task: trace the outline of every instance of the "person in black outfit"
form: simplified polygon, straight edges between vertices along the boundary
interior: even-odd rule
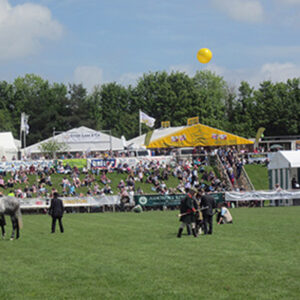
[[[2,238],[6,237],[5,236],[5,227],[6,223],[5,219],[4,214],[0,214],[0,225],[2,233]]]
[[[189,227],[188,231],[192,231],[194,237],[197,237],[197,233],[195,228],[194,217],[195,212],[196,214],[196,209],[194,206],[194,198],[197,191],[196,189],[191,188],[186,196],[182,200],[180,206],[180,220],[181,224],[178,231],[177,237],[180,238],[182,234],[184,227]]]
[[[201,207],[203,218],[203,226],[204,234],[212,234],[213,230],[213,209],[217,208],[216,207],[216,203],[213,197],[208,193],[207,193],[203,195],[201,199]]]
[[[58,194],[56,191],[53,195],[53,199],[51,200],[51,204],[49,210],[49,215],[51,215],[52,219],[52,228],[51,233],[55,233],[56,221],[57,219],[59,222],[59,224],[61,233],[65,232],[64,231],[63,225],[62,223],[62,219],[64,211],[64,208],[62,200],[58,198]]]

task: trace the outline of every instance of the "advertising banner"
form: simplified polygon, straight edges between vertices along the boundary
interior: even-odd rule
[[[261,200],[259,201],[267,200],[271,200],[292,199],[300,199],[300,191],[289,191],[284,190],[280,191],[262,191],[240,192],[226,192],[225,195],[225,200],[228,201],[244,201]]]
[[[90,162],[90,168],[96,168],[103,169],[112,168],[116,168],[117,166],[116,162],[118,161],[114,158],[109,158],[111,159],[91,159]]]
[[[82,168],[87,166],[87,160],[85,159],[66,159],[62,160],[58,160],[63,162],[63,166],[66,166],[68,164],[72,169],[75,166],[80,169],[82,169]]]
[[[40,167],[41,168],[48,167],[52,167],[54,164],[54,160],[35,160],[29,161],[15,160],[17,161],[4,162],[0,162],[0,170],[1,172],[5,171],[8,172],[18,170],[19,170],[21,166],[24,169],[28,168],[32,165],[36,168]]]
[[[65,207],[88,207],[92,206],[99,207],[106,205],[116,205],[120,204],[120,196],[116,195],[101,195],[103,196],[75,197],[60,197],[63,202]],[[26,198],[24,199],[20,199],[21,209],[38,209],[49,208],[52,199],[40,198]],[[130,197],[130,202],[133,206],[133,197]]]
[[[152,161],[161,164],[168,164],[173,160],[173,156],[153,156],[149,157],[122,157],[106,159],[88,159],[88,168],[92,168],[93,167],[103,169],[108,168],[108,167],[113,169],[117,167],[121,162],[122,165],[126,164],[130,167],[135,167],[139,162],[146,163]]]
[[[135,195],[134,197],[134,201],[136,204],[140,204],[142,206],[146,206],[150,207],[155,206],[179,206],[181,201],[186,195],[187,194],[177,194],[163,195],[159,195],[155,194],[157,195]],[[223,202],[224,198],[222,193],[212,193],[211,195],[213,196],[217,204],[218,203]]]
[[[61,135],[61,137],[62,141],[68,144],[73,143],[96,143],[103,142],[102,138],[102,134],[100,132],[92,131],[85,131],[83,132],[66,132]]]

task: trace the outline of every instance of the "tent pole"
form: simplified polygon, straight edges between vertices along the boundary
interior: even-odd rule
[[[141,110],[139,110],[139,136],[141,136],[141,121],[140,120]]]

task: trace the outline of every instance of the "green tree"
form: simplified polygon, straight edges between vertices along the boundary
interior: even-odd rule
[[[46,156],[47,156],[52,159],[56,158],[56,153],[60,152],[64,152],[68,151],[68,149],[67,144],[63,143],[59,143],[56,141],[52,139],[47,142],[41,143],[39,146],[39,150]]]
[[[194,84],[197,90],[197,96],[196,100],[192,103],[192,107],[199,117],[201,123],[218,128],[222,129],[226,129],[227,120],[226,115],[226,109],[225,104],[228,97],[228,88],[227,84],[222,77],[217,75],[210,71],[207,70],[203,71],[198,71],[193,78]]]

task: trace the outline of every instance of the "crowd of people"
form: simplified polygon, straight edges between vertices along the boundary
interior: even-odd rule
[[[63,196],[108,195],[117,194],[126,196],[136,194],[143,194],[145,185],[149,185],[151,192],[161,194],[166,194],[185,193],[190,187],[194,187],[200,190],[221,192],[228,189],[225,182],[220,180],[216,175],[212,168],[208,166],[208,160],[206,155],[191,159],[184,159],[177,162],[172,161],[172,164],[168,164],[154,160],[141,160],[134,166],[130,166],[126,163],[120,163],[114,168],[111,167],[103,168],[92,167],[89,171],[86,167],[80,168],[71,166],[60,161],[57,165],[45,166],[31,164],[26,167],[20,166],[18,169],[14,168],[9,172],[3,171],[0,176],[0,190],[2,193],[13,192],[15,196],[21,198],[44,197],[52,197],[53,193],[59,191]],[[58,178],[57,173],[61,181],[57,184],[57,179],[53,183],[53,177]],[[123,177],[119,182],[111,182],[117,178]],[[169,182],[170,177],[177,180],[172,180],[172,187]],[[112,174],[118,174],[122,176],[115,176]]]

